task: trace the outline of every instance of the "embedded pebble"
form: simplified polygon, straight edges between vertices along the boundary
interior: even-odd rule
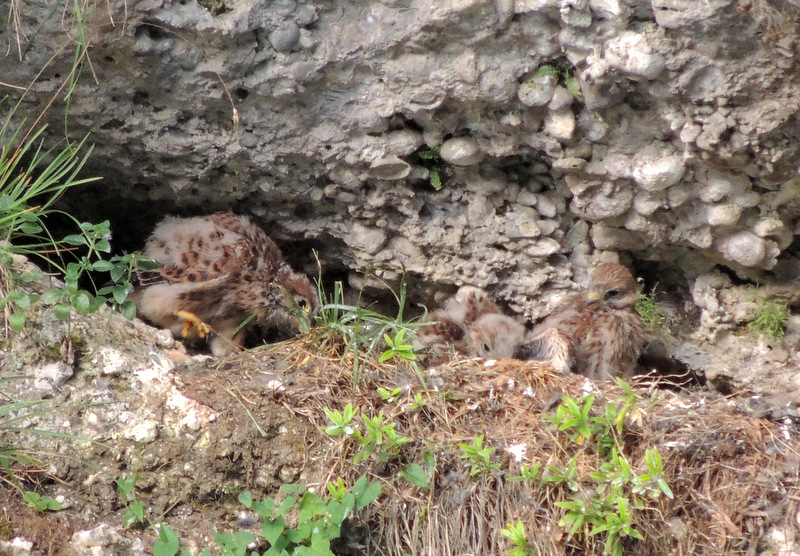
[[[469,166],[477,164],[483,159],[485,155],[477,143],[471,138],[453,138],[446,141],[442,144],[440,151],[440,156],[444,161],[457,166]]]
[[[268,39],[273,48],[279,52],[286,52],[291,50],[297,43],[300,37],[300,32],[298,26],[293,22],[286,22],[268,34]]]
[[[741,206],[730,204],[721,204],[707,207],[707,223],[712,226],[730,226],[737,223],[743,210]]]
[[[26,539],[23,537],[15,537],[10,542],[5,540],[0,540],[0,554],[11,556],[28,556],[33,554],[33,550],[34,542]]]
[[[741,194],[733,196],[731,200],[734,203],[744,208],[749,208],[753,207],[758,206],[760,200],[760,196],[757,192],[753,191],[748,191]]]
[[[780,233],[784,230],[784,224],[780,219],[773,217],[769,217],[760,220],[758,223],[753,226],[752,230],[757,236],[764,237]]]
[[[540,238],[533,244],[525,248],[525,252],[528,256],[535,257],[546,257],[557,253],[561,250],[561,246],[559,242],[550,238]]]
[[[603,223],[597,223],[591,227],[591,238],[594,245],[597,249],[618,251],[621,250],[640,250],[647,247],[646,243],[642,241],[638,235],[622,228],[616,228]]]
[[[122,537],[118,529],[108,524],[104,523],[94,528],[75,532],[70,539],[72,548],[80,554],[86,554],[91,555],[98,554],[110,554],[118,551],[112,548],[121,543]]]
[[[587,110],[582,110],[579,115],[577,121],[578,128],[582,131],[586,138],[592,141],[598,141],[604,137],[608,132],[608,126],[600,114]]]
[[[537,202],[537,194],[531,191],[527,190],[523,190],[518,193],[516,203],[525,206],[535,206]]]
[[[549,196],[545,195],[537,195],[536,200],[536,207],[539,214],[547,218],[554,218],[558,213],[558,209],[554,201]]]
[[[645,216],[649,216],[658,210],[667,206],[666,192],[649,192],[641,191],[635,195],[633,203],[634,210],[639,214]]]
[[[549,111],[545,117],[544,128],[546,133],[558,140],[565,141],[571,138],[576,128],[576,122],[573,112],[569,109],[557,111]]]
[[[370,175],[378,179],[391,180],[398,180],[407,177],[410,173],[412,168],[410,164],[394,155],[390,155],[377,159],[373,161],[370,167]]]
[[[606,19],[618,19],[622,13],[622,9],[619,0],[589,0],[589,4],[590,8],[593,12]]]
[[[386,233],[382,230],[375,228],[367,227],[356,221],[347,237],[347,244],[354,248],[365,252],[372,255],[376,253],[382,248],[386,241]]]
[[[565,87],[558,86],[555,89],[552,97],[548,104],[548,109],[555,111],[564,109],[570,106],[575,98]]]
[[[587,166],[587,162],[584,158],[570,157],[563,157],[554,161],[552,166],[553,170],[565,172],[569,171],[573,172],[582,170]]]
[[[632,174],[634,179],[639,186],[649,191],[659,191],[667,188],[679,182],[683,176],[685,169],[683,158],[676,156],[665,156],[653,160],[648,157],[644,157],[635,161]]]
[[[406,156],[411,154],[421,147],[423,143],[423,138],[421,133],[411,130],[405,129],[392,132],[386,135],[386,150],[397,156]]]
[[[34,380],[34,386],[42,397],[51,397],[57,392],[58,388],[66,382],[74,373],[74,369],[62,361],[58,361],[35,368],[33,372]]]
[[[517,97],[523,105],[530,107],[539,106],[543,106],[552,100],[557,84],[557,77],[552,74],[545,74],[531,79],[521,84],[517,91]]]
[[[676,208],[682,205],[691,198],[692,193],[688,185],[681,184],[670,187],[667,191],[667,198],[670,208]]]
[[[129,362],[125,356],[119,351],[113,348],[103,347],[93,359],[102,370],[103,374],[108,375],[116,375],[123,371],[129,364]]]
[[[542,235],[547,236],[551,235],[558,227],[558,222],[551,220],[536,220],[536,225],[539,229]]]
[[[123,437],[134,442],[146,444],[154,441],[158,436],[158,432],[159,426],[157,422],[153,420],[144,420],[134,424],[123,431]]]
[[[761,238],[749,231],[741,231],[721,239],[717,244],[717,248],[721,254],[730,260],[734,261],[746,267],[755,267],[761,264],[764,260],[767,254],[767,249],[766,242]]]
[[[700,199],[706,202],[718,202],[722,199],[735,193],[742,193],[750,188],[750,182],[748,177],[744,175],[736,175],[725,173],[713,169],[708,172],[705,185],[700,188],[699,195]]]
[[[660,76],[666,68],[664,60],[661,56],[653,53],[651,48],[644,36],[633,32],[627,32],[605,43],[605,58],[611,65],[621,72],[630,75],[652,80]]]

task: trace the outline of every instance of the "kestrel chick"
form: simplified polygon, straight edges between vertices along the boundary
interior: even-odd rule
[[[458,352],[465,353],[469,351],[466,334],[469,327],[483,315],[501,312],[500,308],[489,298],[487,293],[481,289],[469,286],[463,286],[452,297],[447,300],[442,308],[430,314],[428,320],[436,323],[419,329],[414,347],[417,349],[428,348],[438,355],[442,355],[454,349]]]
[[[635,309],[635,305],[638,294],[634,278],[626,267],[615,263],[608,263],[597,266],[591,274],[588,293],[570,298],[530,332],[518,354],[523,358],[549,361],[558,370],[565,371],[570,370],[597,379],[608,379],[619,375],[630,376],[633,372],[638,358],[647,339],[646,328]]]
[[[467,334],[470,354],[488,359],[507,359],[513,357],[517,349],[523,341],[525,329],[519,322],[504,314],[492,313],[480,316],[469,328]]]
[[[133,297],[141,315],[158,325],[169,328],[177,335],[204,337],[211,332],[210,347],[213,355],[226,355],[241,346],[250,327],[257,324],[268,328],[286,326],[296,331],[300,325],[299,317],[310,320],[320,308],[317,293],[306,276],[289,268],[276,244],[248,218],[230,213],[216,213],[206,216],[190,218],[166,217],[156,228],[146,244],[145,253],[162,265],[156,270],[139,274],[139,286]]]

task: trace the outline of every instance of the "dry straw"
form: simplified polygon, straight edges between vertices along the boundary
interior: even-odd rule
[[[579,401],[594,392],[593,415],[598,416],[608,404],[620,409],[631,396],[613,382],[592,383],[579,375],[563,376],[536,362],[500,361],[488,366],[484,360],[456,358],[444,365],[418,373],[405,366],[367,362],[354,385],[352,367],[333,350],[321,356],[301,338],[242,357],[256,368],[279,355],[291,373],[276,396],[289,410],[310,420],[319,430],[319,438],[309,438],[310,460],[321,461],[326,472],[320,483],[342,476],[349,485],[362,473],[383,484],[383,495],[359,515],[359,524],[367,531],[355,549],[367,554],[416,555],[494,555],[507,553],[512,546],[500,531],[509,524],[523,522],[531,550],[516,554],[602,554],[609,549],[606,532],[592,535],[589,525],[570,536],[568,526],[558,525],[567,511],[555,503],[596,497],[597,482],[593,477],[605,460],[595,442],[575,442],[566,431],[559,431],[551,420],[564,395]],[[636,403],[629,407],[617,442],[635,474],[646,473],[646,451],[656,449],[663,460],[663,476],[675,497],[642,495],[644,506],[633,510],[633,526],[644,540],[621,535],[623,554],[753,554],[765,548],[758,541],[771,527],[799,539],[798,510],[798,435],[795,427],[737,413],[737,402],[701,391],[667,388],[653,377],[633,381]],[[371,416],[381,413],[399,434],[413,439],[388,461],[372,456],[355,466],[356,442],[345,436],[328,436],[321,430],[330,423],[324,409],[342,409],[350,402],[358,412]],[[491,455],[493,470],[473,476],[458,444],[469,444],[480,434],[496,450]],[[427,452],[435,458],[435,468],[430,470],[430,490],[403,478],[410,463],[422,464]],[[566,471],[573,461],[575,474],[571,485],[540,480],[548,469],[556,473]],[[518,480],[522,462],[531,467],[541,462],[539,479]],[[398,396],[387,399],[378,390],[392,391],[402,388]],[[509,448],[525,450],[520,463]]]

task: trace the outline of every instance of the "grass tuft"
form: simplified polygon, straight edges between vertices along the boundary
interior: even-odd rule
[[[758,298],[756,308],[748,324],[749,330],[769,337],[774,340],[780,338],[785,334],[791,315],[787,301],[776,299],[768,299]]]

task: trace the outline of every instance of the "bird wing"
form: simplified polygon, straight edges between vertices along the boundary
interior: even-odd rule
[[[229,213],[222,213],[204,217],[186,218],[167,218],[157,226],[147,244],[145,250],[146,254],[161,264],[160,269],[141,275],[138,282],[148,285],[165,282],[172,283],[199,283],[226,277],[247,266],[257,265],[258,250],[248,226],[255,227],[249,221]]]

